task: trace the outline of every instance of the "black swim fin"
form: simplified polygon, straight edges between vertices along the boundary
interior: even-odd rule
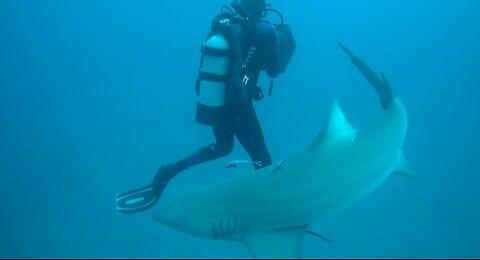
[[[155,190],[152,184],[141,188],[118,194],[116,197],[116,211],[118,215],[131,214],[141,212],[149,209],[155,205],[159,198],[156,194]]]
[[[116,197],[116,211],[118,215],[131,214],[141,212],[149,209],[154,206],[159,199],[164,190],[168,183],[173,177],[175,173],[171,164],[160,168],[151,184],[138,189],[136,189],[118,194]]]

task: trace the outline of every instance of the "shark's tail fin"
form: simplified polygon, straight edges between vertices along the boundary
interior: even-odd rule
[[[345,53],[350,57],[352,62],[359,70],[362,74],[375,89],[379,95],[381,102],[382,109],[386,110],[389,108],[391,103],[394,99],[393,93],[386,77],[382,72],[381,78],[377,76],[369,66],[363,61],[357,57],[347,48],[341,43],[338,40],[337,42]]]

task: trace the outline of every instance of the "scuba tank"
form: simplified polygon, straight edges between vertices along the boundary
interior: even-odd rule
[[[241,22],[232,15],[234,14],[224,12],[222,7],[222,13],[215,17],[212,23],[210,35],[202,46],[202,55],[196,87],[196,91],[198,95],[196,115],[196,121],[202,124],[212,126],[223,123],[225,115],[225,107],[226,103],[232,104],[243,98],[247,98],[246,90],[241,87],[240,80],[238,82],[238,86],[231,82],[230,67],[231,58],[235,59],[235,54],[232,58],[232,48],[229,41],[225,36],[229,27],[232,23],[237,24]],[[226,100],[228,95],[230,101]]]
[[[207,125],[214,125],[222,122],[224,115],[225,95],[226,91],[229,61],[229,43],[221,33],[217,33],[206,40],[202,47],[202,59],[196,88],[198,95],[196,117],[197,122]]]

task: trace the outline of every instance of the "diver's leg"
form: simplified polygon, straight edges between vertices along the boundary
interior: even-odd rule
[[[260,162],[260,165],[254,164],[255,169],[257,170],[272,164],[271,160],[271,156],[266,146],[263,133],[257,117],[255,113],[255,108],[251,105],[243,107],[239,112],[238,120],[236,120],[234,125],[235,133],[239,141],[245,149],[253,162]]]
[[[227,126],[216,126],[212,128],[215,135],[216,143],[206,146],[200,149],[189,156],[183,159],[178,161],[174,164],[174,168],[177,173],[185,170],[193,166],[228,155],[233,149],[234,143],[234,135],[231,127]]]
[[[159,197],[168,183],[172,179],[181,172],[193,166],[228,155],[233,150],[234,140],[234,136],[232,128],[227,125],[222,126],[214,126],[213,131],[216,139],[216,143],[203,147],[198,150],[187,157],[178,161],[175,163],[162,166],[155,176],[153,183],[154,191],[157,195]]]
[[[213,127],[214,135],[215,133],[216,143],[211,145],[206,146],[200,149],[189,156],[172,164],[162,166],[157,172],[152,183],[144,187],[126,192],[117,195],[117,214],[130,214],[140,212],[148,209],[155,205],[169,182],[178,174],[184,170],[198,164],[225,156],[229,154],[233,150],[234,138],[232,127],[229,125],[224,125],[226,126]]]

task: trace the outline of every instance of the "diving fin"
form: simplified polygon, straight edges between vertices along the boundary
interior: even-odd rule
[[[116,197],[116,211],[118,215],[131,214],[136,213],[147,210],[154,206],[160,197],[155,194],[153,185],[149,185],[142,188],[118,194]]]
[[[141,212],[149,209],[154,206],[159,199],[165,188],[169,182],[178,171],[175,171],[173,165],[167,165],[161,167],[156,174],[154,179],[152,183],[148,185],[141,188],[121,193],[116,196],[116,211],[118,215],[131,214]]]

